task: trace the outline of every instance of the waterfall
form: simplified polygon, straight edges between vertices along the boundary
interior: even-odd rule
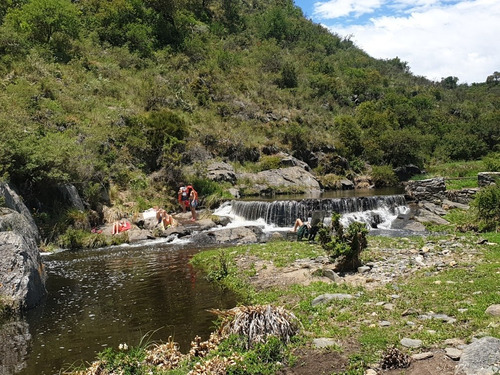
[[[407,209],[404,195],[388,195],[382,196],[313,199],[273,201],[231,201],[230,208],[226,205],[225,212],[248,221],[255,221],[262,220],[267,224],[279,227],[292,227],[297,217],[306,220],[311,218],[313,212],[320,211],[325,213],[325,218],[329,219],[332,213],[336,212],[342,215],[341,221],[344,226],[353,221],[365,222],[369,228],[390,228],[390,224],[400,213],[404,213]]]

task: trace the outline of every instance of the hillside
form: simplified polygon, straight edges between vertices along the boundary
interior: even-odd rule
[[[36,220],[46,229],[45,234],[64,231],[66,225],[52,221],[61,211],[52,207],[53,188],[66,183],[74,184],[91,210],[97,210],[108,195],[115,204],[133,200],[141,210],[155,204],[170,207],[179,182],[194,181],[201,196],[224,196],[228,185],[217,185],[203,178],[206,159],[229,161],[239,171],[255,171],[276,167],[275,153],[284,151],[309,164],[325,188],[334,187],[337,179],[371,171],[379,174],[382,181],[393,181],[392,168],[412,164],[422,168],[432,163],[477,159],[499,151],[500,95],[499,74],[495,72],[481,84],[459,85],[456,77],[447,77],[437,83],[413,75],[408,64],[397,58],[377,61],[355,46],[349,38],[342,38],[307,20],[292,1],[249,0],[245,1],[213,0],[113,0],[104,2],[96,0],[15,0],[0,2],[0,107],[0,177],[16,186],[35,213]]]

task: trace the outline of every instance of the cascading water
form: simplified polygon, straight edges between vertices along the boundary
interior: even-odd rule
[[[279,227],[290,227],[294,225],[296,219],[309,220],[314,211],[322,211],[327,221],[333,212],[342,214],[341,223],[346,226],[353,221],[365,222],[369,228],[380,228],[389,229],[392,221],[400,214],[405,214],[408,210],[403,194],[382,196],[312,199],[277,201],[234,201],[222,207],[216,214],[223,216],[231,216],[235,219],[246,221],[261,221],[268,225]]]

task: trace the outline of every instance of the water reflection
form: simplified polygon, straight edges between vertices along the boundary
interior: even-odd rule
[[[189,260],[199,249],[164,247],[125,247],[75,252],[65,252],[49,256],[45,260],[49,277],[47,283],[48,297],[40,307],[28,312],[26,319],[32,336],[30,353],[23,369],[17,373],[24,375],[58,374],[60,369],[66,369],[72,364],[92,361],[98,353],[108,346],[117,348],[119,344],[138,345],[143,337],[150,341],[166,341],[170,334],[181,346],[181,350],[187,351],[191,340],[198,334],[206,340],[213,327],[214,316],[205,310],[212,308],[228,309],[235,305],[234,296],[205,281],[189,264]]]

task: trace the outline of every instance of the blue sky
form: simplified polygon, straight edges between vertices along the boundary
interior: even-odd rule
[[[403,61],[407,62],[413,74],[437,81],[450,76],[458,77],[460,83],[484,82],[489,74],[500,70],[500,0],[397,0],[393,1],[377,0],[295,0],[295,4],[302,8],[305,16],[315,22],[323,25],[339,36],[348,37],[360,48],[375,58],[388,59],[398,57]]]

